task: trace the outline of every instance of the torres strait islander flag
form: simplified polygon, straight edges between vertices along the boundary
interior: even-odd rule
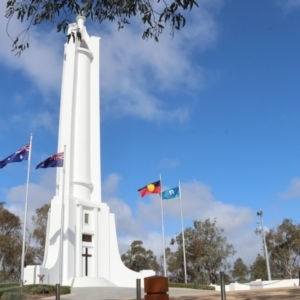
[[[163,191],[162,194],[162,199],[164,200],[168,200],[176,198],[174,197],[179,197],[180,195],[179,190],[179,186]]]
[[[161,184],[160,180],[155,182],[154,182],[147,185],[137,190],[140,194],[142,198],[143,197],[149,194],[161,193]]]

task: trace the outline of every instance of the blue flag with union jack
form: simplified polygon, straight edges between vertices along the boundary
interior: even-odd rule
[[[28,144],[19,150],[15,152],[11,155],[0,161],[0,168],[6,167],[5,166],[9,163],[16,162],[20,162],[24,160],[28,160],[29,153],[30,149],[30,143]]]
[[[40,168],[57,167],[63,167],[64,159],[64,154],[63,152],[61,153],[55,154],[51,156],[36,166],[36,169]]]

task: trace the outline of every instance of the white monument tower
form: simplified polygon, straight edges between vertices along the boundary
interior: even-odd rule
[[[57,168],[57,177],[56,194],[51,203],[51,208],[49,212],[44,259],[42,266],[27,266],[24,271],[24,284],[39,283],[38,275],[45,275],[44,283],[70,285],[74,287],[87,286],[112,286],[135,287],[137,278],[154,275],[153,271],[134,272],[125,267],[121,260],[118,248],[114,215],[110,213],[108,205],[101,202],[100,142],[99,72],[99,38],[89,36],[84,25],[85,20],[84,16],[77,16],[77,23],[69,25],[68,34],[80,32],[81,40],[76,37],[74,42],[72,36],[69,42],[65,44],[61,96],[58,145],[58,152],[64,152],[65,148],[64,168]],[[61,245],[61,220],[63,220],[63,242]]]

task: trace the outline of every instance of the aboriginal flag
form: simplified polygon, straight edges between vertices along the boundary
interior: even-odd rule
[[[142,198],[143,197],[149,194],[156,194],[161,192],[161,184],[160,180],[155,182],[154,182],[147,185],[137,190],[140,194]]]

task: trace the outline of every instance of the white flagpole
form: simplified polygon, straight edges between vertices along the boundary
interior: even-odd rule
[[[167,276],[166,273],[166,260],[165,245],[164,228],[164,223],[163,212],[163,208],[162,191],[162,183],[161,174],[158,176],[160,176],[161,192],[160,194],[161,198],[161,210],[162,226],[162,231],[163,245],[163,249],[164,265],[164,274],[165,278]]]
[[[33,135],[31,133],[30,138],[30,143],[28,160],[27,179],[26,190],[25,203],[25,207],[23,225],[23,241],[22,248],[21,267],[21,272],[20,285],[21,287],[24,283],[24,268],[25,252],[26,230],[28,203],[28,193],[29,187],[30,167],[31,155],[32,143],[32,139]]]
[[[64,145],[63,167],[62,173],[63,171],[62,186],[62,194],[61,213],[61,224],[60,241],[60,245],[59,272],[59,284],[62,285],[63,273],[63,244],[64,238],[63,240],[64,232],[64,201],[65,183],[65,173],[66,155],[66,145]]]
[[[183,218],[182,203],[181,194],[180,179],[179,182],[179,193],[180,201],[181,217],[181,222],[182,232],[183,248],[184,267],[185,284],[187,284],[187,278],[186,261],[185,244],[184,230],[183,225]]]

